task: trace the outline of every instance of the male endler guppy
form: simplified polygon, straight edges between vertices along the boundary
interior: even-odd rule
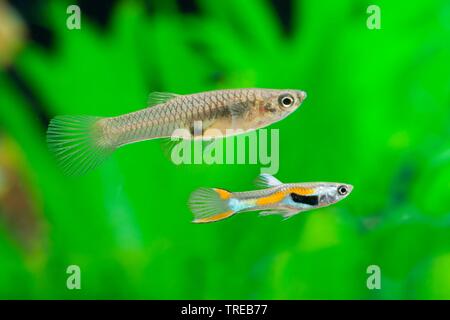
[[[289,183],[285,184],[269,174],[261,174],[256,181],[257,185],[264,188],[259,190],[240,192],[231,192],[224,189],[214,188],[201,188],[193,192],[189,200],[189,206],[195,217],[194,223],[205,223],[219,221],[230,217],[238,213],[253,211],[261,211],[260,215],[269,215],[276,214],[281,215],[285,218],[291,217],[301,212],[323,207],[333,204],[345,198],[351,193],[353,186],[348,184],[340,183],[321,182],[301,183]]]

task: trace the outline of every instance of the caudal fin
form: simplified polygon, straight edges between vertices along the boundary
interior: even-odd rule
[[[49,147],[53,152],[63,171],[68,175],[81,175],[95,168],[107,158],[114,150],[116,147],[104,139],[102,130],[99,121],[103,118],[90,116],[57,116],[50,121],[47,133],[47,140]]]
[[[211,188],[201,188],[193,192],[189,200],[189,206],[194,215],[195,219],[192,221],[195,223],[206,223],[213,222],[225,219],[237,213],[231,209],[229,205],[229,201],[231,198],[231,193],[223,189]]]

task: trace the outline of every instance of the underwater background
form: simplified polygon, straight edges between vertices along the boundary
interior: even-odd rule
[[[180,1],[0,1],[0,299],[44,299],[370,299],[450,299],[450,2],[442,0],[397,2],[389,1],[340,1],[332,2],[283,0]],[[221,187],[235,191],[254,190],[253,181],[264,165],[174,165],[157,139],[123,147],[94,172],[77,178],[64,176],[46,145],[45,134],[49,119],[58,114],[87,114],[113,116],[144,108],[150,91],[165,91],[184,94],[216,89],[245,87],[305,89],[309,96],[297,112],[269,128],[280,130],[279,179],[284,182],[331,181],[350,183],[355,187],[350,197],[328,208],[311,211],[284,221],[279,216],[259,217],[257,213],[244,214],[213,224],[195,225],[186,203],[192,191],[200,187]],[[77,3],[81,9],[81,30],[69,30],[66,25],[68,5]],[[81,271],[81,290],[67,290],[67,266],[78,265]],[[373,3],[381,8],[381,30],[369,30],[367,7]],[[380,266],[382,289],[368,290],[368,266]]]

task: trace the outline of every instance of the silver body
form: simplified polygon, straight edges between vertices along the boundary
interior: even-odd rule
[[[223,137],[229,135],[231,131],[241,133],[267,126],[286,117],[300,105],[306,97],[306,92],[293,90],[255,89],[231,89],[205,92],[187,95],[175,95],[166,101],[135,112],[115,117],[101,119],[98,124],[101,129],[105,144],[111,144],[117,147],[131,143],[145,140],[172,136],[176,130],[183,129],[194,137],[197,123],[201,123],[200,132],[196,132],[205,138],[214,137]],[[289,94],[295,99],[290,107],[280,106],[279,97],[284,94]]]

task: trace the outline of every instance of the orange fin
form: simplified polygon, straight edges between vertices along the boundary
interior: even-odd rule
[[[193,220],[193,223],[206,223],[219,221],[227,218],[233,215],[235,212],[231,210],[213,215],[208,217],[202,218],[200,218]]]
[[[232,193],[224,189],[212,188],[202,188],[193,192],[189,200],[189,206],[195,217],[193,223],[205,223],[218,221],[229,217],[236,212],[230,208],[229,201],[232,197]]]

